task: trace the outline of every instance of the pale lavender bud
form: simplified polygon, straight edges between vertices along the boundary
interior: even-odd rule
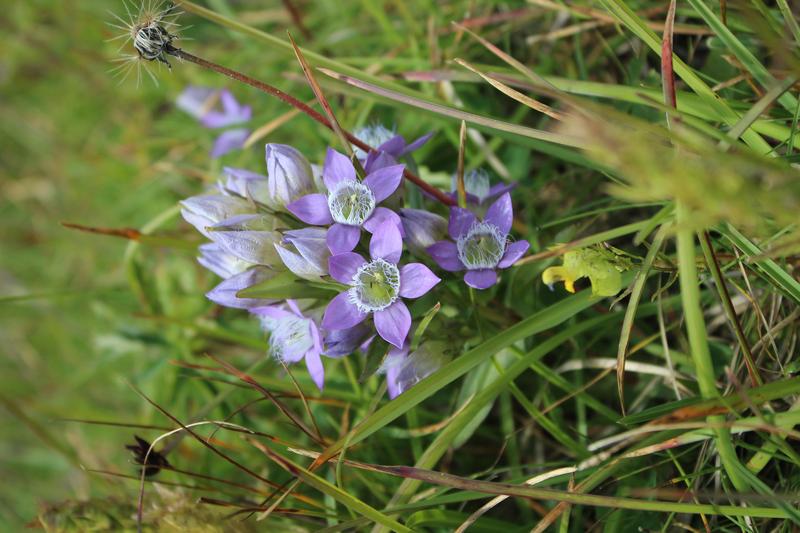
[[[197,259],[202,266],[224,279],[232,277],[244,271],[253,265],[227,252],[218,243],[206,243],[199,246],[199,250],[200,254]]]
[[[269,199],[268,180],[266,176],[243,169],[228,167],[223,168],[226,179],[224,182],[220,182],[219,187],[223,193],[234,194],[246,199],[254,201],[263,204],[267,204]]]
[[[405,235],[405,242],[412,249],[416,251],[425,250],[436,242],[445,238],[447,231],[448,223],[446,219],[433,213],[424,210],[405,208],[401,208],[399,212]]]
[[[182,207],[181,212],[184,219],[191,224],[206,237],[211,238],[207,228],[233,216],[252,212],[254,206],[249,202],[238,197],[223,195],[204,195],[191,197],[180,202]]]
[[[206,297],[213,302],[226,307],[249,309],[269,305],[275,301],[270,299],[241,298],[236,295],[243,290],[265,281],[275,276],[276,272],[266,267],[260,266],[255,266],[222,282],[206,294]]]
[[[278,257],[275,250],[275,244],[281,240],[280,232],[274,231],[275,217],[255,214],[245,214],[232,217],[210,227],[209,232],[210,238],[229,253],[242,260],[254,264],[273,266],[278,263]]]
[[[311,227],[283,232],[283,240],[275,245],[275,249],[286,267],[301,278],[316,281],[328,273],[328,260],[330,253],[326,241],[327,230],[322,228]]]
[[[394,348],[388,354],[380,371],[386,374],[388,392],[391,399],[406,391],[425,378],[440,368],[447,362],[448,358],[445,354],[446,346],[439,342],[428,342],[419,346],[417,350],[409,354],[407,344],[400,349]]]
[[[273,207],[282,207],[307,194],[315,192],[313,174],[311,166],[307,159],[297,150],[291,146],[279,144],[266,144],[266,159],[268,174],[268,187],[270,202]]]

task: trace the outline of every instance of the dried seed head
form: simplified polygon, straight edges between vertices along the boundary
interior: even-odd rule
[[[111,40],[124,39],[120,52],[131,42],[136,54],[124,54],[117,61],[123,63],[113,70],[123,76],[123,81],[135,67],[137,71],[137,86],[140,81],[142,65],[155,84],[157,84],[154,74],[148,67],[148,63],[155,61],[171,69],[171,65],[167,57],[173,55],[179,50],[174,44],[178,37],[178,27],[175,19],[177,15],[176,8],[171,2],[165,2],[149,0],[141,4],[137,12],[129,6],[126,0],[122,0],[127,16],[127,20],[113,13],[119,24],[109,24],[113,27],[124,32]]]

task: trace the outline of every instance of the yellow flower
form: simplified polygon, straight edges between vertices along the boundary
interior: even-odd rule
[[[571,293],[575,292],[574,284],[576,280],[585,277],[590,279],[593,296],[614,296],[621,290],[622,286],[621,272],[630,268],[631,264],[629,260],[601,247],[593,247],[569,251],[563,255],[561,266],[555,266],[545,269],[542,275],[543,282],[551,288],[556,282],[564,282],[565,289]]]

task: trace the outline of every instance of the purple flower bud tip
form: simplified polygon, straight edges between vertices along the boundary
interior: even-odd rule
[[[269,204],[275,207],[282,207],[309,193],[313,192],[315,188],[312,167],[306,158],[297,150],[291,146],[280,144],[267,144],[265,148],[268,177]]]

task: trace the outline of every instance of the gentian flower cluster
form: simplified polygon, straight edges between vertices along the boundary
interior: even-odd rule
[[[226,168],[216,190],[182,201],[182,216],[210,241],[200,246],[198,262],[223,280],[206,295],[218,305],[245,309],[257,317],[269,338],[269,354],[286,365],[304,361],[313,382],[321,391],[325,380],[324,358],[341,358],[358,351],[382,354],[380,372],[386,376],[389,398],[395,398],[443,364],[439,342],[414,341],[412,351],[412,334],[424,309],[409,304],[433,291],[442,282],[462,283],[457,279],[448,279],[447,273],[465,270],[464,282],[475,289],[486,289],[498,282],[497,270],[509,267],[529,249],[527,241],[508,242],[513,217],[508,185],[491,187],[486,173],[468,174],[469,209],[452,207],[447,220],[433,209],[402,207],[402,184],[405,165],[414,163],[410,153],[428,142],[429,135],[410,143],[386,128],[372,127],[358,134],[377,150],[355,153],[364,175],[359,175],[353,160],[329,147],[321,167],[315,167],[296,148],[279,144],[266,144],[266,175],[244,169]],[[232,123],[225,118],[226,106],[218,114],[196,113],[206,123]],[[471,209],[481,212],[490,199],[494,199],[481,220]],[[438,275],[432,270],[437,264],[445,272]],[[270,292],[277,282],[283,292]]]

